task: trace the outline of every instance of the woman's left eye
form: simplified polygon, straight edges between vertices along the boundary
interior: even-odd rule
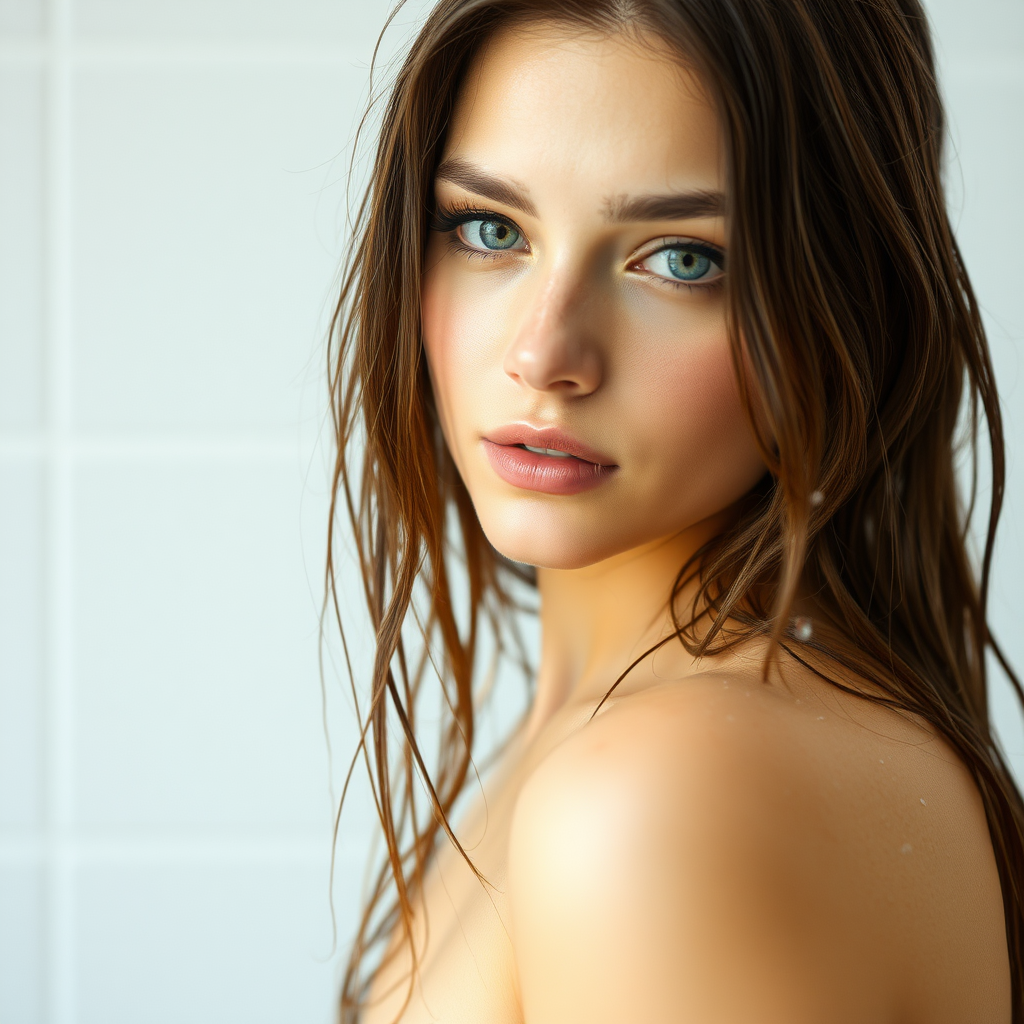
[[[724,275],[724,254],[713,247],[692,243],[666,245],[640,261],[637,266],[672,283],[696,285],[710,284]]]
[[[497,220],[474,219],[461,222],[458,230],[462,241],[467,245],[477,250],[494,252],[526,249],[526,241],[520,231],[513,225],[505,221]]]

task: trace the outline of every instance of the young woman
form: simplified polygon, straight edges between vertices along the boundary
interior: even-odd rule
[[[336,323],[332,384],[339,448],[335,488],[352,519],[377,646],[363,737],[388,853],[356,936],[342,997],[342,1021],[411,1024],[844,1024],[1023,1024],[1024,804],[994,743],[986,707],[986,585],[1003,481],[1002,431],[984,330],[947,218],[940,178],[943,125],[926,22],[916,0],[442,0],[430,15],[395,81]],[[452,824],[452,806],[469,784],[482,637],[508,638],[518,586],[537,585],[542,642],[531,705],[466,814]],[[969,561],[955,462],[958,428],[987,422],[994,495],[981,565]],[[423,758],[416,713],[429,682],[448,707],[436,765]],[[407,650],[410,625],[422,631],[425,659]]]

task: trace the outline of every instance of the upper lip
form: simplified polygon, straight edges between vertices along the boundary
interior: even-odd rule
[[[524,423],[513,423],[493,429],[484,435],[484,439],[500,445],[527,445],[531,447],[557,450],[598,465],[609,467],[617,465],[613,460],[585,444],[557,427],[537,427]]]

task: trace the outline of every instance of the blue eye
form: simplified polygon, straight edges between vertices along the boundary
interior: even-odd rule
[[[464,241],[475,248],[496,251],[525,247],[518,244],[522,239],[521,233],[512,225],[503,221],[478,219],[463,222],[460,229]]]
[[[698,280],[704,277],[711,268],[712,262],[708,256],[690,251],[679,249],[669,249],[667,253],[667,266],[671,274],[681,280],[690,281]]]
[[[657,276],[672,282],[692,284],[706,284],[717,280],[723,273],[724,256],[718,251],[706,246],[691,243],[665,246],[644,259],[640,266]]]

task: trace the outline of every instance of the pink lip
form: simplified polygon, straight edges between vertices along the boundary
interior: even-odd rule
[[[556,428],[536,428],[526,424],[512,424],[492,430],[482,441],[488,459],[496,474],[507,483],[524,489],[559,495],[571,495],[592,489],[610,477],[618,467],[611,460]],[[544,455],[524,449],[520,445],[564,451],[571,457],[567,458]]]

